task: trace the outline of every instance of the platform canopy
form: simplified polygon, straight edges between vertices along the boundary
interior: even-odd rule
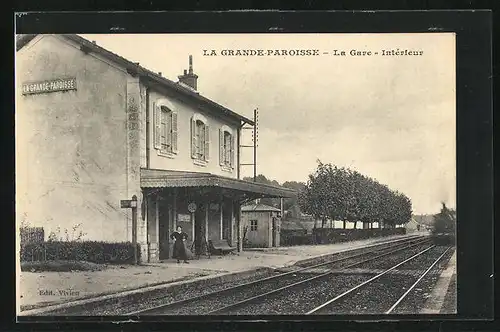
[[[197,187],[204,188],[218,188],[230,192],[236,193],[244,199],[251,199],[264,197],[277,198],[291,198],[297,195],[296,190],[281,187],[242,180],[215,175],[210,173],[177,171],[165,170],[141,169],[141,188],[193,188]]]

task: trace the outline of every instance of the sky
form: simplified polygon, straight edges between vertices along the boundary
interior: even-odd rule
[[[198,75],[198,91],[203,95],[251,119],[254,108],[259,110],[259,142],[257,156],[257,172],[281,183],[285,181],[307,181],[308,177],[317,168],[317,160],[354,169],[408,196],[412,201],[414,213],[434,213],[439,211],[442,201],[454,208],[456,203],[455,80],[455,35],[448,33],[419,34],[207,34],[81,35],[97,44],[168,78],[174,81],[188,66],[188,56],[193,55],[194,72]],[[293,50],[316,49],[320,55],[313,56],[268,55],[268,50]],[[263,50],[265,56],[227,56],[222,50]],[[381,55],[385,51],[421,51],[422,55]],[[252,149],[242,149],[242,163],[252,163]],[[253,166],[242,166],[242,176],[253,176]],[[349,56],[351,50],[373,52],[368,56]],[[242,144],[251,144],[251,131],[246,131]],[[346,51],[346,56],[333,56],[333,50]],[[212,51],[218,55],[207,56]]]

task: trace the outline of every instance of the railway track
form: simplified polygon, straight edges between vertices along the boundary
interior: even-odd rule
[[[396,313],[398,309],[421,282],[443,258],[450,251],[452,247],[440,247],[432,245],[380,273],[361,283],[347,290],[331,299],[307,312],[306,315],[317,314],[351,314],[355,313],[374,314],[379,314],[383,313],[387,314]],[[406,274],[397,276],[399,279],[395,286],[394,276],[390,272],[403,269],[411,270],[415,269],[421,272],[417,274]],[[432,259],[430,264],[426,267],[422,268],[422,264],[429,258],[425,255],[430,255]],[[414,310],[406,313],[416,313]],[[364,309],[360,309],[364,304]]]
[[[340,253],[337,258],[318,264],[304,266],[294,270],[233,286],[227,288],[172,302],[166,298],[164,303],[161,296],[148,302],[157,302],[157,305],[127,313],[127,315],[167,315],[220,314],[229,313],[240,307],[257,302],[261,299],[282,293],[289,289],[293,289],[317,280],[322,280],[333,275],[334,271],[351,268],[402,252],[414,251],[423,246],[429,246],[430,239],[419,236],[412,238],[355,250],[347,253]]]

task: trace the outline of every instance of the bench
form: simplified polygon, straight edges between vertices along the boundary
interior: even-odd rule
[[[232,252],[237,250],[237,247],[230,246],[227,240],[209,240],[209,242],[210,253],[219,252],[223,254],[228,253],[232,253]]]

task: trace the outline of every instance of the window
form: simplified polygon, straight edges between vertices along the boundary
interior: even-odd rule
[[[170,108],[166,106],[160,101],[154,105],[154,136],[154,143],[155,149],[157,149],[159,154],[171,155],[177,153],[177,137],[178,133],[177,128],[177,113]]]
[[[219,136],[220,158],[220,165],[225,169],[229,171],[234,168],[234,137],[230,128],[224,125],[219,131]]]
[[[250,231],[257,231],[257,220],[250,220]]]
[[[209,136],[209,127],[205,118],[200,115],[196,114],[192,119],[191,123],[192,143],[192,157],[195,161],[208,162],[209,158],[209,143],[210,145]]]

